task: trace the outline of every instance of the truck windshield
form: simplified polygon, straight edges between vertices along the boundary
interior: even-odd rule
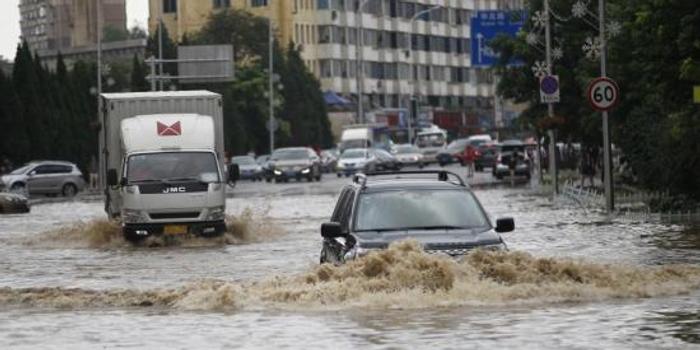
[[[359,199],[355,223],[355,231],[382,231],[412,229],[447,229],[480,228],[490,227],[488,221],[473,195],[461,190],[434,190],[412,190],[390,191],[364,194]]]
[[[446,141],[444,135],[440,133],[434,134],[423,134],[418,136],[416,141],[417,146],[422,148],[425,147],[441,147],[445,145]]]
[[[193,181],[220,182],[219,172],[214,154],[206,152],[168,152],[164,153],[152,153],[133,155],[129,157],[127,165],[127,179],[128,183],[139,182],[172,181]]]

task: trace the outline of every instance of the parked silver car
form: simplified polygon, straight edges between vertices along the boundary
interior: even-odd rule
[[[23,166],[0,178],[0,190],[7,190],[18,193],[35,194],[62,194],[63,196],[70,197],[74,196],[85,187],[85,183],[82,173],[75,164],[69,162],[59,161],[37,161],[28,163]]]

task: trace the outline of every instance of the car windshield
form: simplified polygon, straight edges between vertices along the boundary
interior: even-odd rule
[[[127,165],[127,173],[126,178],[129,183],[165,181],[193,181],[220,182],[219,172],[214,154],[206,152],[169,152],[165,153],[153,153],[133,155],[129,157]]]
[[[420,151],[414,146],[397,146],[395,149],[395,153],[398,154],[405,154],[420,153]]]
[[[464,139],[466,140],[456,140],[451,142],[447,147],[448,150],[456,150],[464,148],[468,142],[468,140]]]
[[[348,150],[342,153],[341,158],[341,159],[358,158],[367,158],[367,150],[361,149],[357,149],[355,150]]]
[[[271,158],[274,160],[295,160],[306,159],[310,156],[307,151],[303,149],[289,149],[285,150],[279,150],[274,152]]]
[[[9,174],[11,175],[20,175],[25,173],[33,166],[31,165],[26,165],[22,167],[17,169],[16,169]]]
[[[254,158],[246,156],[242,157],[236,157],[232,158],[232,163],[234,163],[240,165],[255,165],[257,164]]]
[[[489,226],[488,220],[472,194],[461,190],[399,190],[364,194],[359,198],[355,223],[355,231],[382,231],[408,229],[421,229],[480,228]]]

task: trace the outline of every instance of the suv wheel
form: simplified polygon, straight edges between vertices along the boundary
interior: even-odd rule
[[[74,197],[77,193],[77,188],[74,184],[70,183],[66,184],[65,184],[62,189],[62,193],[64,197]]]

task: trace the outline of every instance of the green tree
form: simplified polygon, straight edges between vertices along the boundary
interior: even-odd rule
[[[128,40],[130,37],[129,31],[111,25],[107,25],[103,27],[103,34],[102,38],[103,42],[111,42]]]
[[[700,32],[700,9],[691,2],[680,0],[642,0],[636,1],[610,0],[607,7],[608,17],[622,22],[622,34],[609,42],[608,75],[616,79],[622,90],[621,104],[611,112],[612,138],[614,143],[622,148],[626,159],[633,168],[642,184],[651,188],[689,194],[700,200],[700,162],[697,155],[700,150],[697,140],[700,135],[700,108],[692,102],[692,86],[700,83],[700,41],[696,33]],[[559,130],[562,137],[593,144],[602,145],[600,116],[589,107],[585,95],[585,88],[590,80],[599,75],[599,63],[586,58],[580,47],[586,37],[596,35],[595,31],[582,21],[572,20],[564,22],[553,21],[553,35],[563,47],[564,57],[554,65],[554,72],[561,77],[561,103],[556,105],[557,119],[546,118],[546,110],[538,100],[538,85],[530,70],[535,61],[543,59],[543,54],[525,43],[524,37],[496,39],[492,46],[502,55],[498,72],[502,78],[497,89],[500,93],[519,102],[527,102],[531,105],[520,118],[524,125],[533,125],[541,131],[551,128]],[[555,12],[566,13],[570,10],[571,2],[564,0],[551,0],[551,5]],[[513,56],[521,58],[526,64],[519,67],[507,67],[503,64]],[[542,0],[530,2],[530,19],[535,11],[542,8]],[[524,31],[533,31],[528,23]]]
[[[300,55],[299,51],[290,44],[285,57],[285,68],[280,78],[284,88],[283,93],[285,102],[282,111],[282,117],[291,125],[291,134],[290,145],[302,145],[318,147],[330,147],[333,142],[325,103],[319,82],[306,67]]]
[[[130,85],[131,91],[147,91],[150,89],[150,85],[146,78],[147,74],[146,65],[135,53],[132,60],[131,70]]]
[[[0,162],[6,157],[16,163],[20,163],[29,160],[30,146],[26,131],[26,125],[23,118],[21,102],[15,92],[11,81],[0,69]]]

